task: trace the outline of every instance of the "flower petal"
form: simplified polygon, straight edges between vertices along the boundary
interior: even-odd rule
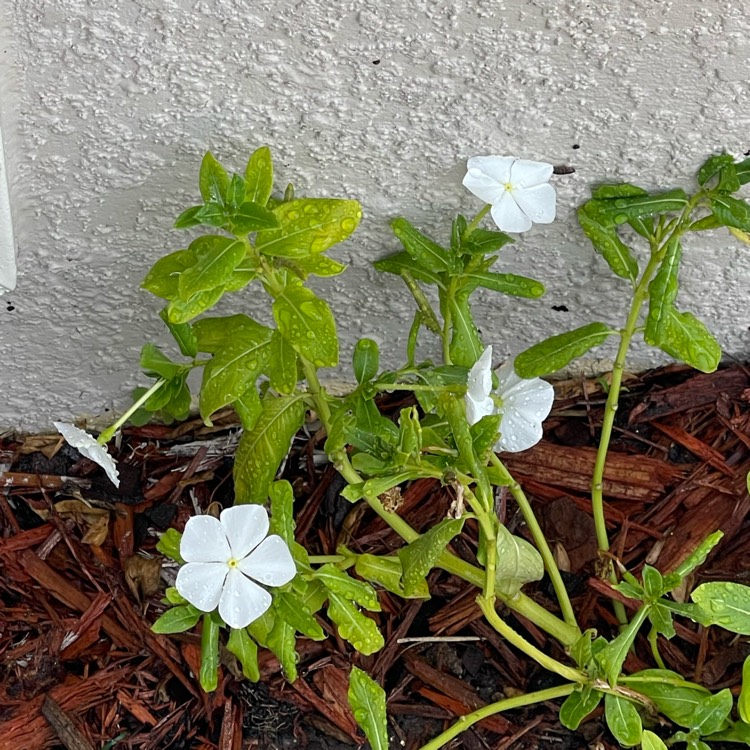
[[[507,160],[502,157],[490,157],[474,157],[468,160],[467,166],[468,170],[463,180],[463,185],[472,193],[487,203],[494,204],[500,201],[504,193],[506,193],[512,159]],[[497,159],[502,162],[507,161],[507,165],[497,163]]]
[[[185,526],[180,545],[180,555],[187,562],[209,562],[226,564],[232,555],[224,528],[219,520],[209,515],[201,515],[189,518]]]
[[[229,569],[219,603],[219,614],[226,624],[235,629],[240,629],[245,627],[265,613],[271,605],[272,601],[271,595],[240,572],[237,568]]]
[[[71,424],[58,422],[53,422],[55,427],[69,445],[77,449],[82,455],[98,464],[103,469],[114,486],[119,488],[119,474],[114,460],[107,451],[105,447],[99,444],[93,436]]]
[[[271,535],[264,540],[251,554],[239,562],[238,567],[244,574],[264,584],[274,586],[281,586],[292,580],[296,574],[296,566],[286,543],[279,535]]]
[[[503,185],[511,181],[511,172],[513,164],[518,160],[514,157],[506,157],[495,155],[482,156],[472,157],[467,160],[467,169],[471,171],[476,170],[480,171],[493,180]]]
[[[231,549],[231,556],[238,560],[247,556],[266,537],[269,527],[269,520],[267,511],[263,506],[249,504],[245,505],[237,505],[222,511],[220,515],[220,520]]]
[[[184,565],[179,569],[175,583],[176,590],[190,603],[203,612],[211,612],[218,606],[222,592],[222,588],[229,569],[225,563],[209,562],[192,562]]]
[[[480,421],[483,417],[493,414],[495,409],[495,401],[489,396],[480,400],[475,400],[467,395],[465,400],[466,408],[466,415],[469,425],[473,425]]]
[[[492,204],[491,215],[497,225],[502,231],[518,233],[526,231],[532,227],[532,220],[523,212],[514,199],[513,195],[510,191],[506,191],[498,203]]]
[[[492,386],[492,347],[491,345],[486,348],[470,370],[467,379],[467,394],[473,399],[478,401],[486,397],[490,394]]]
[[[540,441],[543,435],[542,423],[538,421],[530,422],[521,414],[512,410],[503,413],[500,425],[500,437],[493,449],[499,452],[518,452],[526,450]]]
[[[513,163],[510,172],[511,175],[509,181],[515,188],[524,189],[543,184],[549,182],[551,176],[553,172],[553,165],[546,163],[520,159],[516,159]]]
[[[550,184],[543,184],[525,189],[518,190],[514,189],[511,194],[520,208],[533,222],[545,224],[553,221],[556,214],[556,192]]]

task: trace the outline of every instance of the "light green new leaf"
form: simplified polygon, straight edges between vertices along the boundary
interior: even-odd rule
[[[199,178],[199,184],[201,195],[205,203],[215,202],[223,205],[225,204],[230,183],[230,179],[226,171],[210,152],[206,152],[201,163]]]
[[[699,585],[690,595],[693,602],[697,603],[706,614],[710,624],[718,625],[732,632],[744,635],[750,635],[750,587],[735,582],[710,582]]]
[[[315,579],[321,582],[328,591],[349,600],[353,601],[371,611],[381,611],[381,607],[375,590],[367,583],[356,580],[330,563],[326,563],[315,572]]]
[[[502,232],[492,231],[477,227],[471,234],[461,248],[469,253],[476,254],[490,254],[500,249],[506,244],[515,242],[512,238]]]
[[[602,256],[616,275],[634,282],[637,278],[638,272],[638,265],[629,247],[624,244],[617,234],[615,227],[610,224],[604,225],[592,208],[593,200],[579,208],[577,213],[578,219],[584,233],[590,240],[596,252]]]
[[[258,650],[257,646],[248,633],[246,629],[231,629],[227,643],[227,650],[237,658],[242,668],[243,675],[254,683],[260,681],[260,672],[258,662]]]
[[[272,230],[279,226],[278,220],[275,214],[256,202],[250,201],[244,201],[231,215],[231,222],[232,232],[239,236],[245,235],[263,230]]]
[[[305,198],[284,203],[273,209],[281,228],[259,232],[256,237],[256,247],[263,255],[288,258],[304,258],[308,256],[321,253],[350,236],[357,226],[361,218],[361,205],[355,200]]]
[[[355,565],[355,571],[361,578],[379,585],[403,598],[429,599],[430,595],[427,581],[423,579],[411,594],[407,595],[402,584],[403,569],[399,559],[382,557],[369,554],[362,554],[357,557]]]
[[[294,261],[294,265],[301,269],[304,275],[312,274],[322,277],[332,277],[341,274],[346,270],[347,266],[324,255],[315,255],[307,258],[301,258]]]
[[[657,342],[663,338],[667,327],[670,314],[669,312],[678,293],[678,275],[682,252],[681,244],[678,239],[674,239],[668,244],[664,258],[655,276],[649,285],[649,308],[644,335],[645,341],[651,345],[658,346]]]
[[[243,203],[245,199],[245,183],[243,178],[237,174],[233,174],[231,178],[229,187],[227,193],[227,202],[231,208],[235,208]]]
[[[713,213],[724,226],[733,227],[746,232],[750,232],[750,206],[745,200],[734,198],[728,195],[720,194],[711,198],[711,206]]]
[[[287,285],[273,302],[273,314],[279,330],[296,351],[318,367],[332,367],[338,363],[338,341],[335,322],[331,309],[325,301],[316,296],[313,291],[296,283]]]
[[[363,671],[353,666],[350,675],[348,694],[348,701],[355,719],[369,741],[371,750],[388,750],[389,745],[388,740],[386,706],[386,695],[383,689]]]
[[[602,693],[586,687],[584,689],[575,691],[568,696],[560,708],[559,717],[560,722],[567,728],[571,730],[576,730],[583,719],[596,709],[602,698]]]
[[[164,597],[169,604],[174,605],[187,605],[188,603],[186,599],[178,592],[176,588],[172,586],[165,589],[165,595]]]
[[[538,298],[544,295],[545,289],[542,283],[533,279],[508,273],[488,272],[469,272],[461,275],[461,284],[464,291],[474,291],[478,286],[508,295],[529,298]]]
[[[605,717],[607,725],[615,738],[623,747],[632,747],[638,744],[641,740],[643,728],[641,718],[635,706],[632,702],[618,696],[607,693],[605,697]]]
[[[202,619],[201,650],[201,660],[199,678],[200,685],[206,693],[216,690],[218,683],[219,657],[219,624],[211,615],[205,614]]]
[[[397,218],[391,221],[391,228],[407,252],[421,267],[437,271],[448,272],[458,270],[454,258],[448,251],[420,232],[404,218]]]
[[[644,730],[641,737],[641,746],[642,750],[668,750],[667,745],[654,733],[649,730]]]
[[[672,306],[666,308],[666,317],[662,334],[654,344],[671,356],[703,372],[709,373],[715,371],[719,364],[721,357],[721,349],[718,343],[705,325],[689,312],[681,312]]]
[[[740,717],[745,724],[750,724],[750,656],[747,656],[743,664],[742,675],[742,685],[740,694],[737,703],[738,710]]]
[[[599,322],[594,322],[574,330],[551,337],[529,348],[517,356],[514,362],[515,371],[523,378],[533,378],[554,372],[565,366],[571,361],[604,342],[614,332],[606,325]]]
[[[435,564],[449,542],[462,531],[464,521],[462,517],[461,519],[445,519],[434,526],[412,543],[398,550],[398,555],[403,568],[403,585],[407,596],[413,596],[420,586],[424,586],[424,580]]]
[[[683,578],[688,575],[704,563],[710,553],[723,537],[723,531],[716,531],[703,540],[674,571],[676,573]]]
[[[359,652],[365,655],[370,655],[380,650],[384,644],[384,639],[375,622],[360,611],[350,600],[330,592],[327,612],[330,619],[336,624],[340,636],[349,642]]]
[[[269,356],[266,368],[266,372],[269,377],[272,387],[282,394],[288,395],[293,393],[297,385],[298,379],[298,372],[297,365],[298,357],[292,346],[278,330],[274,330],[270,342]]]
[[[247,388],[240,398],[233,401],[232,405],[240,419],[244,431],[249,431],[253,429],[259,418],[262,411],[262,404],[257,386],[254,383]]]
[[[288,453],[292,439],[303,423],[305,410],[303,401],[298,397],[275,397],[268,394],[263,402],[263,410],[253,429],[243,433],[237,451],[234,464],[235,502],[263,504],[267,500],[269,486],[273,480],[281,463]]]
[[[180,554],[180,549],[182,534],[173,528],[169,528],[162,535],[156,545],[157,551],[173,560],[181,565],[185,563]]]
[[[164,355],[158,347],[151,343],[147,343],[142,348],[139,363],[145,374],[151,377],[169,380],[173,379],[183,371],[184,367],[174,362]]]
[[[215,354],[230,344],[236,337],[261,339],[266,336],[270,329],[244,314],[237,314],[229,316],[203,318],[192,325],[197,341],[198,351],[211,354]]]
[[[207,291],[198,293],[185,301],[178,299],[171,300],[167,306],[166,311],[167,319],[171,322],[177,324],[181,324],[191,320],[203,312],[213,307],[224,294],[224,288],[221,287]]]
[[[279,535],[290,546],[294,541],[295,520],[294,515],[294,496],[291,484],[286,480],[280,480],[272,483],[269,489],[269,494],[271,501],[271,516],[269,533]]]
[[[497,542],[496,580],[497,586],[502,592],[512,597],[516,595],[524,584],[533,581],[541,580],[544,574],[544,564],[541,556],[534,546],[525,540],[510,533],[504,525],[500,525],[498,529]]]
[[[180,275],[195,262],[194,253],[189,249],[181,249],[159,259],[152,267],[141,284],[141,288],[146,289],[158,297],[169,300],[178,300],[178,287]]]
[[[268,634],[265,644],[279,660],[285,677],[290,683],[298,679],[297,666],[298,656],[296,650],[296,639],[295,628],[282,618],[276,617],[272,630]]]
[[[181,301],[187,301],[198,293],[210,291],[223,286],[231,277],[235,269],[245,256],[246,249],[243,243],[233,239],[216,235],[198,237],[187,249],[192,253],[193,263],[180,274],[178,284],[178,291]]]
[[[484,349],[483,344],[474,320],[469,302],[469,293],[463,292],[452,297],[448,302],[452,317],[453,331],[449,347],[451,359],[454,365],[470,367],[477,361]]]
[[[300,599],[297,595],[287,592],[278,592],[274,594],[273,605],[277,614],[298,632],[316,641],[325,640],[326,636],[322,628],[309,609]]]
[[[362,384],[371,380],[377,375],[379,367],[379,350],[378,345],[374,340],[367,338],[357,340],[353,354],[353,370],[358,383]]]
[[[728,687],[718,693],[705,697],[697,707],[692,718],[690,728],[698,730],[701,735],[708,735],[721,730],[727,726],[733,703],[733,695]]]
[[[176,606],[169,609],[160,616],[154,623],[151,628],[154,633],[165,634],[181,633],[193,628],[201,617],[203,613],[190,604],[182,606]]]
[[[435,272],[431,267],[425,267],[416,261],[407,252],[399,252],[377,261],[373,265],[377,271],[400,275],[404,272],[408,273],[416,280],[435,285],[443,289],[445,288],[440,274]]]
[[[245,196],[246,200],[265,206],[271,194],[273,187],[273,167],[270,149],[264,146],[257,149],[250,157],[245,170]]]

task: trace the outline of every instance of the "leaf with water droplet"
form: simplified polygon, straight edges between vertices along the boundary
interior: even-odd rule
[[[510,533],[502,523],[498,528],[497,540],[496,583],[499,590],[511,597],[516,596],[524,584],[533,581],[541,580],[544,574],[544,564],[541,556],[534,546],[525,540]]]
[[[663,329],[660,335],[649,341],[671,356],[703,372],[709,373],[715,371],[719,364],[721,357],[721,349],[718,343],[705,325],[689,312],[681,312],[671,305],[666,308],[666,315]]]
[[[193,263],[180,274],[178,284],[178,293],[181,300],[186,301],[198,293],[210,291],[223,286],[231,277],[235,269],[245,256],[246,249],[243,243],[233,239],[214,235],[200,237],[191,243],[188,249],[192,254]]]
[[[235,656],[240,662],[244,676],[253,682],[258,682],[260,678],[260,672],[258,662],[258,649],[256,644],[252,639],[245,628],[241,629],[231,629],[227,643],[227,650]]]
[[[717,625],[735,633],[743,635],[750,635],[750,587],[735,582],[709,582],[700,585],[691,594],[691,598],[707,615],[707,623]]]
[[[329,618],[336,624],[339,635],[353,645],[356,650],[365,655],[370,655],[380,650],[384,644],[384,639],[375,621],[362,613],[350,600],[331,592],[329,596],[328,613]]]
[[[264,146],[257,149],[250,157],[245,170],[245,199],[263,206],[267,204],[273,188],[273,164],[270,149]]]
[[[388,740],[386,706],[386,695],[383,689],[363,671],[353,666],[349,678],[348,701],[357,722],[364,732],[370,744],[371,750],[388,750],[389,745]]]
[[[589,201],[580,208],[577,213],[579,222],[585,234],[591,242],[596,252],[602,256],[616,275],[634,282],[638,275],[638,264],[629,247],[622,242],[612,224],[603,220],[597,211],[598,201]]]
[[[655,276],[649,285],[649,310],[645,328],[644,337],[647,343],[658,346],[657,342],[663,338],[668,323],[669,309],[673,304],[678,292],[678,276],[682,252],[682,248],[679,239],[673,238],[667,245],[664,257]]]
[[[508,295],[527,298],[538,298],[544,295],[545,289],[542,283],[531,278],[508,273],[488,272],[470,272],[461,274],[458,281],[463,291],[472,291],[478,287],[482,287]]]
[[[286,678],[289,682],[294,682],[297,678],[297,661],[295,628],[281,617],[277,617],[272,628],[266,640],[266,645],[279,660]]]

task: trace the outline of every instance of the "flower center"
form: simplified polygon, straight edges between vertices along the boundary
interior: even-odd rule
[[[228,566],[231,568],[236,568],[238,565],[238,560],[234,558],[230,558],[227,562]]]
[[[513,186],[510,182],[506,182],[504,186],[505,190],[510,192],[511,191],[513,190]]]

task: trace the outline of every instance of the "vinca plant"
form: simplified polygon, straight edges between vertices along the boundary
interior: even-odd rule
[[[178,216],[175,227],[200,232],[186,247],[157,260],[142,286],[165,302],[161,315],[182,356],[170,357],[151,343],[142,348],[141,367],[154,384],[137,392],[133,408],[97,440],[59,424],[64,436],[114,472],[104,445],[129,418],[185,419],[192,403],[187,376],[200,368],[199,412],[207,425],[218,410],[233,405],[243,429],[234,464],[234,505],[213,516],[191,517],[182,534],[173,529],[163,535],[157,548],[181,565],[175,585],[164,594],[169,607],[152,627],[160,634],[201,628],[201,684],[207,692],[217,687],[222,643],[237,659],[247,680],[259,680],[258,648],[271,649],[289,681],[297,679],[296,638],[325,639],[325,619],[362,655],[376,654],[385,640],[371,612],[380,611],[379,589],[406,598],[428,598],[430,571],[440,567],[476,589],[476,600],[487,622],[510,644],[555,676],[555,686],[504,699],[465,715],[422,749],[443,748],[468,727],[490,715],[544,701],[561,701],[560,722],[573,730],[603,702],[606,722],[619,745],[654,750],[680,743],[701,750],[717,740],[750,744],[750,676],[736,699],[727,688],[715,694],[665,667],[656,637],[673,638],[676,617],[750,636],[750,588],[733,582],[707,582],[692,590],[689,602],[673,597],[722,537],[716,531],[669,573],[645,564],[637,577],[612,560],[604,517],[602,480],[629,346],[637,338],[706,373],[718,367],[722,351],[704,323],[676,306],[680,265],[692,233],[726,226],[741,238],[750,230],[750,205],[737,194],[750,179],[750,159],[738,162],[726,153],[710,157],[698,172],[695,191],[653,192],[631,184],[598,185],[577,213],[584,234],[619,282],[618,289],[631,306],[625,320],[598,320],[536,344],[494,372],[491,343],[481,339],[470,300],[479,287],[512,297],[539,298],[545,291],[541,282],[494,269],[509,235],[555,219],[552,166],[510,157],[489,156],[470,158],[464,185],[484,203],[473,218],[456,217],[444,241],[430,238],[402,217],[390,224],[402,249],[374,263],[378,270],[401,277],[416,304],[402,368],[381,370],[377,342],[361,338],[350,353],[355,387],[347,396],[332,396],[322,383],[321,371],[340,363],[339,339],[331,307],[308,286],[309,277],[333,277],[346,269],[326,252],[355,232],[362,207],[353,200],[297,197],[291,185],[278,196],[269,149],[254,151],[243,174],[231,174],[208,152],[199,173],[201,202]],[[622,597],[633,601],[631,614],[618,602],[619,629],[613,635],[582,631],[561,574],[526,495],[497,453],[526,450],[538,441],[553,400],[553,388],[543,379],[610,338],[619,340],[591,486],[601,574]],[[359,554],[343,546],[326,557],[311,554],[296,541],[292,485],[277,476],[295,435],[312,413],[325,431],[325,453],[347,484],[341,495],[350,503],[365,503],[402,538],[403,545],[390,555]],[[439,481],[456,497],[449,516],[427,530],[414,530],[398,513],[398,488],[423,477]],[[363,670],[351,668],[349,695],[352,711],[374,750],[388,748],[386,694]],[[265,299],[273,324],[261,323],[249,314],[211,315],[222,296],[250,291],[253,312]],[[524,517],[529,539],[511,534],[496,514],[498,489],[510,494]],[[507,612],[517,613],[560,643],[562,659],[543,651],[508,621]],[[645,628],[654,667],[630,674],[623,669],[627,655]],[[394,420],[379,413],[376,396],[399,391],[413,394],[415,405],[404,407]],[[479,543],[474,559],[462,559],[447,548],[467,524],[476,527]],[[548,575],[557,603],[550,611],[524,594],[524,586]],[[441,355],[437,362],[417,360],[419,340]]]

